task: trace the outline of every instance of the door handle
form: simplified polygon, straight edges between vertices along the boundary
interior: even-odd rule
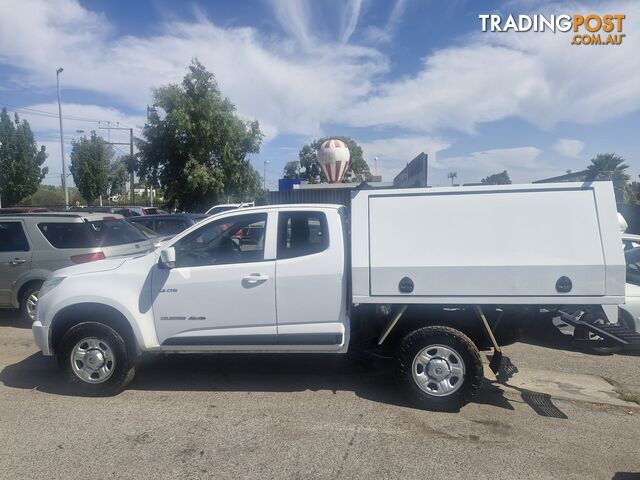
[[[26,263],[26,260],[24,259],[14,258],[16,259],[11,260],[9,263],[14,266]]]
[[[243,277],[243,281],[246,281],[247,283],[254,284],[261,282],[267,281],[270,277],[268,275],[258,274],[252,274],[247,276]]]

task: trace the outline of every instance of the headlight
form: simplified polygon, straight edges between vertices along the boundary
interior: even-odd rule
[[[40,289],[38,294],[38,298],[42,297],[49,292],[59,285],[66,277],[51,277],[43,283]]]

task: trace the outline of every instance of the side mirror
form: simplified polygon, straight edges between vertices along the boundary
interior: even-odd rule
[[[160,268],[171,269],[176,267],[176,255],[175,248],[171,247],[160,250],[160,259],[159,264]]]

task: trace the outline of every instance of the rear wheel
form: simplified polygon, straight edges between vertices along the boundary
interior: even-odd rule
[[[20,301],[20,312],[22,320],[31,324],[35,321],[36,306],[38,299],[38,294],[42,284],[40,283],[33,283],[26,287],[21,294]]]
[[[127,350],[125,341],[119,333],[107,325],[96,323],[81,323],[71,328],[61,340],[58,361],[73,388],[80,394],[100,396],[114,395],[122,391],[133,378],[135,371],[134,365]]]
[[[453,328],[441,326],[423,327],[410,333],[402,341],[398,358],[401,379],[413,400],[421,407],[431,410],[449,411],[458,409],[470,401],[479,390],[483,379],[483,370],[481,358],[477,348],[467,336]]]

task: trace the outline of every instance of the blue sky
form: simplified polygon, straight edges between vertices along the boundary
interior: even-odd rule
[[[20,115],[31,123],[38,141],[48,148],[50,173],[45,183],[58,184],[61,167],[57,117],[46,112],[56,113],[55,69],[65,67],[61,77],[67,156],[71,139],[109,122],[138,130],[143,125],[152,87],[180,81],[190,60],[195,56],[216,75],[223,93],[235,103],[241,116],[259,121],[266,136],[260,154],[251,158],[260,173],[267,159],[267,184],[273,189],[286,161],[294,160],[303,144],[324,135],[351,135],[360,143],[371,166],[377,155],[379,172],[388,181],[421,150],[430,154],[430,178],[432,184],[447,184],[447,173],[457,171],[459,182],[477,182],[484,176],[507,169],[515,182],[526,182],[583,168],[596,153],[615,152],[625,157],[635,179],[640,172],[640,54],[640,5],[636,2],[549,2],[533,0],[484,1],[466,0],[271,0],[231,1],[1,0],[0,5],[0,104],[18,107]],[[482,33],[478,14],[625,13],[623,45],[594,47],[570,46],[570,33]],[[126,134],[112,130],[112,141],[127,141]]]

